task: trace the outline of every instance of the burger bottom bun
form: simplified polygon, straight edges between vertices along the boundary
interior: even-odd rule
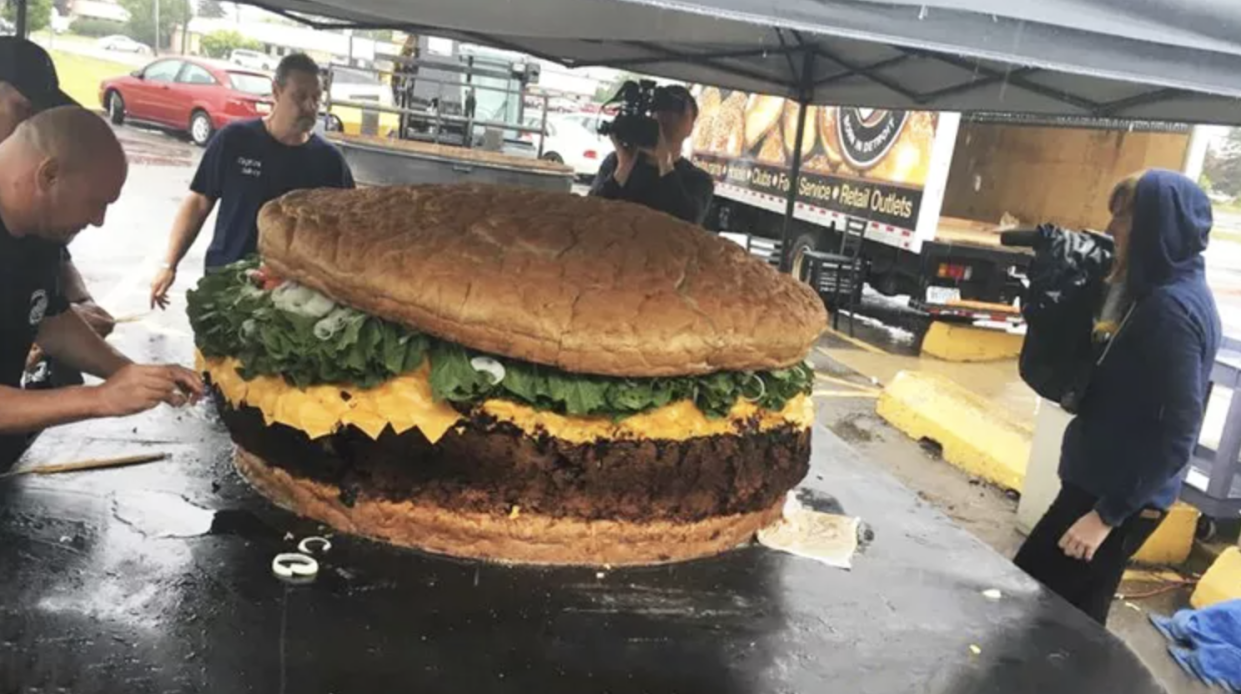
[[[239,471],[256,490],[277,504],[297,514],[321,521],[340,531],[398,545],[456,557],[526,564],[604,566],[645,565],[681,561],[718,554],[749,542],[758,530],[781,518],[783,499],[761,511],[712,518],[692,523],[657,521],[644,523],[551,517],[517,510],[506,516],[446,509],[436,505],[372,498],[361,492],[349,506],[342,502],[342,489],[336,485],[297,477],[238,446],[234,460]]]

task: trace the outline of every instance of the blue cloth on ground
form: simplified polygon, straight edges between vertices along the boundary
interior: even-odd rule
[[[1231,600],[1198,610],[1181,610],[1171,617],[1151,615],[1150,620],[1155,627],[1169,642],[1169,653],[1185,671],[1209,685],[1218,685],[1230,691],[1241,694],[1241,600]]]

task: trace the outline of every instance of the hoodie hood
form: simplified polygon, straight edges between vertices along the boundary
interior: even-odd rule
[[[1132,229],[1129,246],[1129,288],[1135,296],[1142,297],[1154,288],[1203,271],[1204,265],[1202,254],[1206,248],[1213,221],[1210,201],[1198,185],[1182,174],[1166,170],[1151,170],[1141,177],[1137,185]]]

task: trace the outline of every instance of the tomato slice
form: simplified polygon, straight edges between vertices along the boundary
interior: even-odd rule
[[[278,287],[285,282],[282,278],[276,277],[266,265],[263,265],[258,268],[256,278],[261,289],[265,291],[270,291]]]

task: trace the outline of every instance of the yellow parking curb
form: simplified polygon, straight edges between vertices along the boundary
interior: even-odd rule
[[[947,361],[958,362],[974,362],[995,361],[1014,358],[1020,355],[1024,336],[995,329],[979,328],[966,325],[957,325],[935,321],[928,330],[922,344],[922,353]]]
[[[1021,490],[1030,453],[1032,434],[1030,427],[1009,419],[991,403],[948,379],[935,374],[905,371],[898,374],[884,390],[877,405],[877,413],[892,425],[915,440],[929,439],[941,445],[944,459],[968,473],[1009,489]]]
[[[1241,549],[1230,547],[1219,556],[1201,579],[1190,600],[1192,606],[1199,609],[1229,600],[1241,598]]]
[[[1158,564],[1179,565],[1187,561],[1192,549],[1198,519],[1201,514],[1196,508],[1183,502],[1178,501],[1170,508],[1166,517],[1133,557],[1133,561],[1148,564]]]

